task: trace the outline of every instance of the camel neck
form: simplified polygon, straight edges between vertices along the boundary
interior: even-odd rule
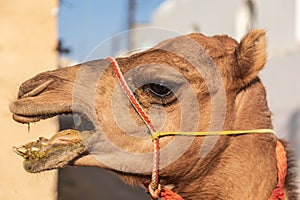
[[[235,130],[264,129],[273,129],[272,121],[271,117],[271,113],[267,103],[266,92],[264,87],[259,79],[257,79],[239,91],[235,98],[234,102],[235,105],[233,109],[234,117],[232,127]]]

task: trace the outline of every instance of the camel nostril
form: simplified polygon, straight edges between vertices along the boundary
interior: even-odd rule
[[[31,90],[29,90],[29,91],[22,94],[19,94],[19,98],[24,98],[36,96],[45,90],[54,80],[52,79],[50,79],[34,88]]]

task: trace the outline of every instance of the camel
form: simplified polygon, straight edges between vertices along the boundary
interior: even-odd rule
[[[266,39],[264,30],[252,30],[239,42],[226,35],[206,36],[198,32],[173,38],[162,42],[150,49],[125,57],[115,58],[132,93],[159,132],[208,132],[208,136],[168,135],[160,138],[160,160],[159,179],[160,185],[170,189],[184,199],[221,199],[234,200],[247,199],[264,200],[269,199],[278,181],[278,172],[275,151],[277,141],[281,141],[287,153],[287,173],[284,185],[284,196],[273,199],[298,199],[295,178],[295,170],[291,153],[286,142],[280,140],[272,133],[233,134],[225,135],[211,133],[221,131],[235,131],[273,129],[271,113],[267,104],[266,91],[258,75],[266,63]],[[49,139],[41,137],[36,141],[14,148],[15,152],[23,157],[25,170],[32,173],[59,168],[69,165],[74,166],[90,166],[102,168],[115,172],[126,182],[133,185],[143,185],[147,187],[151,181],[153,162],[153,141],[147,127],[137,111],[127,98],[119,82],[110,60],[100,59],[73,66],[41,73],[23,83],[20,87],[17,99],[9,105],[15,121],[27,124],[62,114],[73,114],[76,125],[73,129],[61,131]]]

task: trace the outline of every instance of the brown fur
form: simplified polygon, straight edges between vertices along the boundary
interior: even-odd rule
[[[171,95],[165,98],[158,98],[145,87],[138,87],[134,92],[146,112],[154,105],[161,105],[166,113],[166,120],[162,123],[160,117],[152,118],[162,131],[176,131],[180,126],[182,118],[187,120],[186,128],[192,127],[196,117],[200,116],[199,120],[193,130],[202,131],[214,129],[219,130],[219,125],[226,130],[272,129],[271,113],[267,104],[265,88],[257,76],[266,61],[266,44],[264,30],[255,30],[246,35],[240,43],[227,36],[218,36],[208,37],[201,34],[192,34],[175,38],[162,42],[153,48],[126,58],[121,58],[117,60],[124,74],[128,73],[130,77],[128,82],[131,87],[143,80],[157,81],[158,78],[179,83],[177,96]],[[160,176],[162,185],[174,185],[173,190],[186,199],[223,199],[233,200],[248,199],[267,200],[277,183],[277,173],[275,153],[276,136],[269,134],[246,134],[237,136],[205,137],[180,137],[181,142],[172,148],[168,155],[178,152],[185,142],[191,140],[191,143],[186,151],[172,163],[161,169]],[[16,120],[22,122],[30,121],[30,116],[41,116],[73,112],[80,112],[92,121],[96,127],[100,124],[103,132],[113,143],[127,152],[143,153],[152,151],[152,143],[150,137],[141,138],[130,135],[117,126],[114,117],[112,100],[116,101],[117,105],[127,107],[124,94],[120,92],[114,100],[113,94],[114,88],[118,81],[111,67],[106,68],[98,81],[98,70],[100,66],[106,67],[111,63],[103,60],[99,60],[72,67],[42,73],[21,85],[18,100],[12,103],[10,107]],[[136,172],[152,163],[151,159],[146,159],[130,166],[129,158],[113,157],[115,152],[111,151],[109,155],[99,151],[94,154],[114,161],[117,167],[106,165],[89,154],[79,155],[69,164],[81,166],[94,166],[108,169],[117,173],[128,183],[148,185],[150,180],[150,171],[142,173]],[[288,153],[289,167],[285,187],[287,199],[293,200],[297,198],[294,169],[290,153]],[[78,103],[80,108],[88,109],[90,105],[82,100],[90,94],[95,94],[95,116],[84,110],[74,110],[73,103]],[[80,70],[84,70],[87,75],[79,83],[83,96],[73,96],[74,84]],[[46,89],[39,93],[25,98],[24,95],[49,79],[53,80]],[[130,105],[129,114],[133,121],[141,126],[144,124]],[[187,90],[192,90],[196,97],[197,106],[187,107],[196,103],[189,97],[184,97]],[[166,147],[174,138],[169,136],[161,139],[162,148]],[[187,108],[189,115],[181,116],[184,111],[181,105],[182,101]],[[106,146],[99,140],[94,140],[94,145]],[[173,74],[172,70],[177,71],[182,77]],[[196,70],[195,65],[199,67],[200,73]],[[226,96],[224,105],[221,101]],[[220,85],[218,81],[223,83],[224,88]],[[131,128],[128,132],[135,133]]]

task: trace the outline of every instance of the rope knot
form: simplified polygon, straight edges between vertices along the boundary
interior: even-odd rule
[[[155,141],[153,140],[158,140],[160,136],[159,132],[151,132],[152,140]]]
[[[154,190],[152,186],[152,183],[150,183],[148,187],[148,191],[151,196],[152,199],[170,200],[184,200],[181,196],[175,193],[169,189],[165,187],[161,188],[161,186],[159,183],[158,188],[159,189]]]
[[[160,196],[161,190],[161,186],[162,185],[158,184],[158,188],[154,190],[151,182],[148,187],[148,191],[152,198],[153,199],[158,199]]]
[[[270,196],[269,200],[282,200],[284,198],[285,194],[284,190],[282,188],[278,187],[276,187],[272,192],[271,196]]]

